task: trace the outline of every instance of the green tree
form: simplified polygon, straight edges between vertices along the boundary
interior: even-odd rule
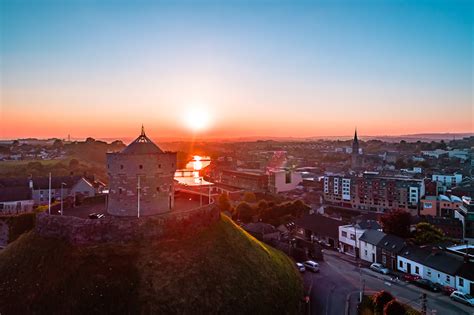
[[[243,195],[243,199],[245,202],[252,203],[253,203],[257,201],[256,195],[252,192],[245,192],[244,197]]]
[[[401,303],[394,299],[392,300],[386,304],[383,310],[383,314],[386,315],[404,315],[407,313],[405,308]]]
[[[384,310],[385,305],[389,303],[390,301],[394,300],[394,297],[388,292],[384,290],[382,290],[374,295],[373,299],[374,301],[375,311],[380,313],[381,312]]]
[[[414,233],[414,238],[415,242],[419,245],[423,245],[430,244],[438,242],[445,240],[445,236],[444,232],[440,229],[426,222],[421,222],[416,225],[416,229]]]
[[[217,204],[220,210],[220,211],[224,212],[225,211],[230,211],[231,209],[231,205],[229,199],[228,194],[224,192],[225,193],[220,194],[218,198]]]
[[[411,216],[408,212],[401,210],[395,210],[385,214],[381,218],[381,222],[383,227],[383,231],[388,234],[393,234],[403,238],[409,237],[410,233],[410,226]]]
[[[238,219],[245,223],[251,222],[252,219],[255,214],[255,210],[246,202],[240,202],[236,208],[236,215]]]

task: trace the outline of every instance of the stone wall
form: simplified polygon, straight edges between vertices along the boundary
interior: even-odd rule
[[[207,227],[220,218],[220,213],[216,206],[212,204],[201,208],[180,212],[139,218],[133,217],[124,218],[120,217],[108,216],[101,219],[83,219],[76,217],[67,216],[49,215],[45,213],[39,214],[36,221],[36,233],[44,237],[58,238],[75,245],[84,245],[108,242],[122,242],[157,239],[195,233]]]

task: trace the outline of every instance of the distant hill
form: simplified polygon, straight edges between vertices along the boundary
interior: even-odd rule
[[[23,235],[0,253],[0,314],[139,314],[178,313],[201,314],[218,313],[283,314],[299,313],[300,301],[303,295],[302,280],[289,258],[282,253],[256,240],[237,226],[228,218],[223,215],[222,219],[200,234],[175,240],[121,244],[104,244],[92,246],[74,247],[58,240],[39,237],[33,231]]]

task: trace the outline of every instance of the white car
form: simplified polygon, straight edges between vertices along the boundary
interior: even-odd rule
[[[301,263],[297,262],[296,265],[297,269],[301,272],[305,272],[305,270],[306,270],[304,265]]]
[[[470,306],[474,306],[474,297],[473,297],[470,295],[459,291],[455,291],[451,293],[450,298],[453,300],[466,304]]]
[[[319,264],[311,260],[309,260],[304,262],[304,267],[307,269],[311,270],[313,272],[319,272]]]
[[[382,265],[383,264],[377,263],[372,263],[369,268],[375,271],[386,275],[387,274],[389,273],[389,270]]]

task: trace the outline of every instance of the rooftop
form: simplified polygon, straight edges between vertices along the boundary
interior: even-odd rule
[[[137,138],[130,144],[124,149],[120,152],[123,154],[150,154],[165,153],[155,144],[146,136],[143,125],[142,128],[140,136]]]

